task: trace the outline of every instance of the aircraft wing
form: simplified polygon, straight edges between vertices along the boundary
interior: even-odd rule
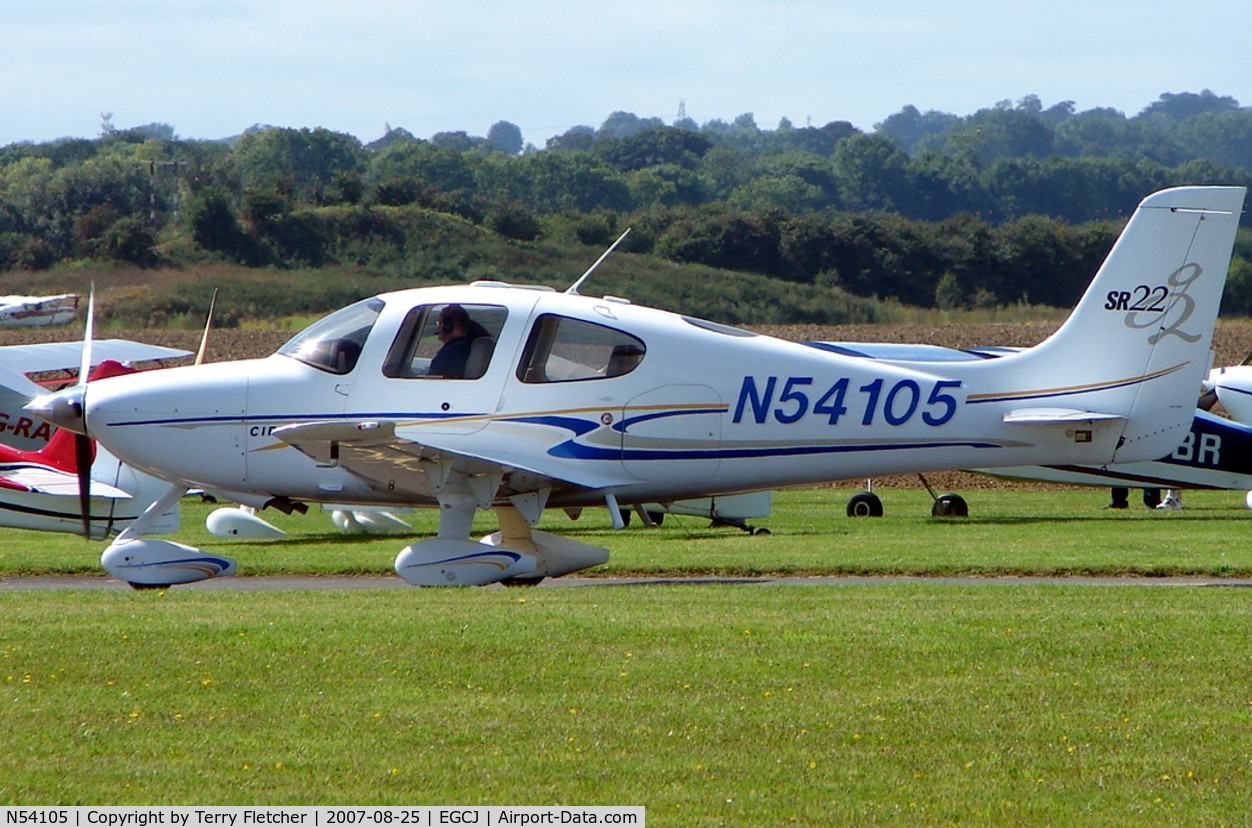
[[[82,341],[68,342],[55,342],[0,346],[0,365],[25,373],[77,369],[81,360]],[[190,356],[190,351],[119,339],[109,339],[92,342],[93,365],[107,359],[127,363],[169,360]]]
[[[0,386],[29,397],[45,391],[29,377],[44,378],[39,375],[65,374],[58,380],[71,381],[83,359],[83,342],[37,342],[32,344],[8,344],[0,347]],[[125,339],[101,339],[91,344],[91,366],[95,367],[105,360],[112,360],[130,365],[141,362],[163,362],[191,356],[193,352]]]
[[[430,496],[429,474],[452,469],[468,476],[511,475],[525,477],[524,490],[535,490],[558,483],[589,490],[603,489],[632,482],[629,478],[612,476],[575,466],[548,467],[543,461],[545,455],[511,449],[504,443],[474,435],[481,448],[466,449],[464,437],[455,438],[436,435],[422,435],[419,440],[398,431],[395,421],[340,421],[288,425],[275,429],[272,436],[294,447],[320,462],[334,462],[360,478],[373,483],[394,485],[397,491],[411,491],[424,496]]]
[[[71,497],[78,497],[78,481],[76,475],[43,466],[24,464],[12,464],[0,468],[0,488],[29,493]],[[90,487],[90,497],[108,499],[131,499],[130,494],[118,488],[93,480]]]

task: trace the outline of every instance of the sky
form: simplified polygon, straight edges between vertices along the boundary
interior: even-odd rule
[[[229,138],[256,124],[332,129],[371,142],[397,126],[423,138],[450,130],[485,136],[496,121],[511,121],[536,147],[576,125],[597,127],[615,110],[674,122],[681,106],[699,124],[751,113],[761,129],[774,129],[784,117],[798,127],[845,120],[866,131],[907,105],[961,115],[1035,94],[1045,107],[1072,100],[1078,111],[1109,106],[1132,117],[1165,93],[1212,91],[1252,107],[1252,2],[1242,0],[1181,4],[1173,0],[1054,0],[1028,3],[945,0],[735,0],[544,0],[531,4],[477,0],[0,0],[0,145],[99,135],[106,112],[117,129],[164,122],[186,139]]]

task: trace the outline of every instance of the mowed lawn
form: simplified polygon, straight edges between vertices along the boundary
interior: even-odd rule
[[[1252,785],[1252,591],[1231,587],[1025,583],[1006,580],[798,586],[719,584],[520,589],[222,592],[41,591],[0,593],[0,804],[641,804],[654,825],[911,823],[1116,824],[1238,824]],[[916,492],[883,492],[888,518],[853,522],[842,515],[843,493],[815,490],[780,494],[767,537],[670,520],[659,530],[606,531],[590,511],[579,524],[555,524],[620,549],[606,572],[848,571],[868,560],[870,571],[930,571],[947,557],[962,562],[954,571],[1026,572],[1063,562],[1058,571],[1117,570],[1195,569],[1218,575],[1250,570],[1241,493],[1188,494],[1188,510],[1173,515],[1103,511],[1104,492],[975,493],[969,522],[926,519]],[[382,572],[404,539],[338,542],[308,516],[305,555],[335,561],[346,547]],[[224,544],[242,562],[268,561],[273,572],[299,568],[299,537],[275,546]],[[63,537],[61,556],[94,557],[101,545]]]
[[[912,583],[823,587],[732,585],[463,590],[218,592],[24,592],[5,595],[0,630],[0,802],[12,804],[643,804],[654,825],[854,823],[889,818],[921,823],[960,821],[1053,824],[1223,823],[1243,820],[1252,783],[1252,594],[1236,588]]]
[[[964,492],[971,513],[968,519],[931,519],[931,499],[919,487],[880,489],[886,517],[851,519],[844,512],[851,489],[803,489],[775,492],[772,516],[749,521],[773,534],[750,535],[732,528],[710,528],[706,519],[669,515],[661,527],[644,529],[637,518],[625,531],[613,531],[604,508],[586,510],[576,522],[557,509],[546,512],[539,528],[611,549],[610,562],[586,574],[609,576],[650,575],[872,574],[1137,575],[1252,575],[1252,544],[1242,542],[1252,521],[1242,492],[1186,492],[1183,512],[1160,513],[1145,509],[1134,493],[1130,510],[1109,510],[1107,489],[999,489]],[[315,507],[305,516],[265,512],[261,515],[290,533],[286,539],[270,542],[216,539],[205,532],[204,519],[213,507],[184,499],[182,529],[172,538],[238,559],[240,576],[267,574],[391,574],[396,553],[416,538],[433,536],[437,525],[435,509],[416,510],[405,515],[414,528],[412,535],[346,536],[336,531],[327,515]],[[65,535],[7,530],[0,548],[0,575],[99,573],[99,555],[105,544]],[[474,531],[485,534],[497,529],[493,516],[480,514]]]

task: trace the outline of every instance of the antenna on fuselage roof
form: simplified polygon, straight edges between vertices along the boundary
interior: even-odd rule
[[[576,282],[567,289],[564,293],[570,295],[578,295],[578,289],[582,284],[593,272],[614,250],[629,233],[631,229],[629,226],[579,278]]]

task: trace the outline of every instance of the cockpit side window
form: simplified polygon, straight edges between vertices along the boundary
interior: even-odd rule
[[[366,340],[385,304],[382,300],[375,297],[351,305],[333,313],[310,326],[280,347],[277,353],[296,359],[318,369],[341,375],[349,373],[354,369]]]
[[[393,378],[479,379],[486,372],[508,313],[504,307],[473,304],[435,304],[415,306],[406,314],[383,364],[383,375]]]
[[[522,382],[531,383],[563,382],[610,378],[630,373],[640,364],[646,352],[645,344],[633,335],[599,324],[550,314],[541,316],[533,327],[518,368],[517,376]]]

